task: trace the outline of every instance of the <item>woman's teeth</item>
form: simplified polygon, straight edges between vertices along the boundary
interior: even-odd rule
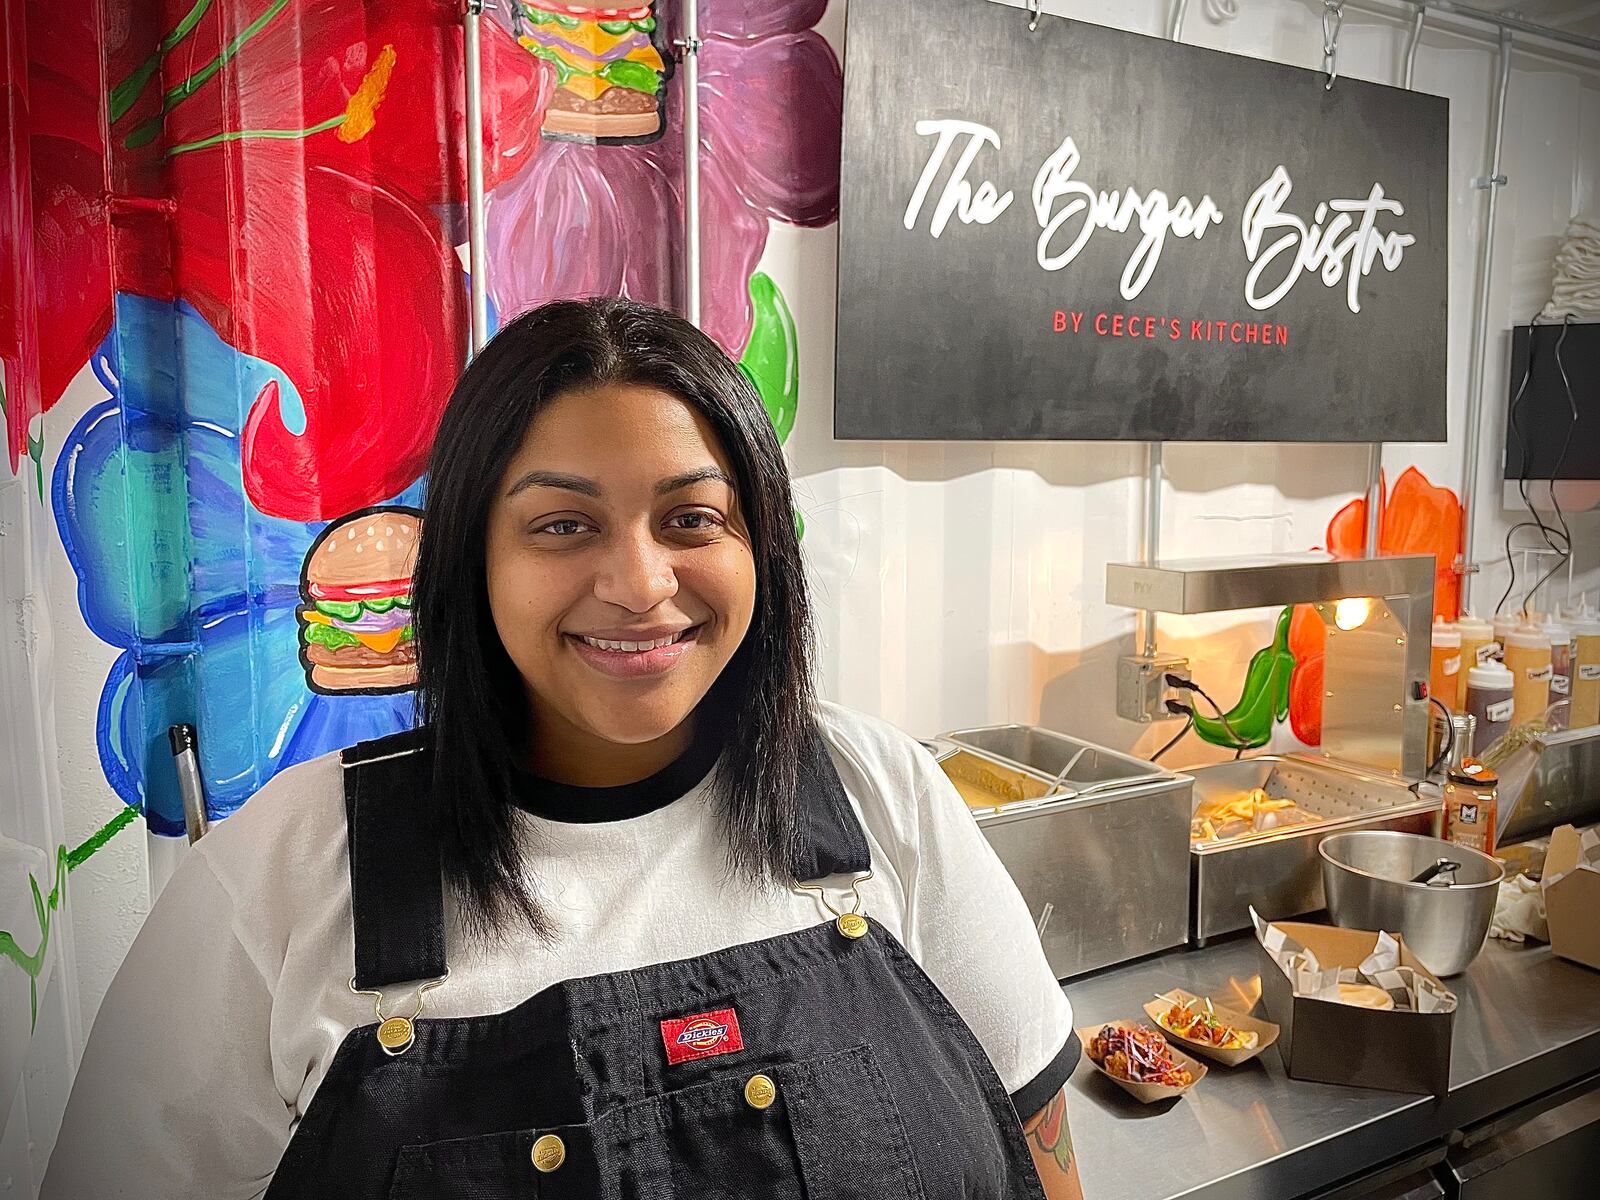
[[[677,634],[649,641],[617,641],[590,637],[581,635],[581,640],[592,646],[606,651],[636,653],[671,645],[681,640],[690,631],[686,630]]]

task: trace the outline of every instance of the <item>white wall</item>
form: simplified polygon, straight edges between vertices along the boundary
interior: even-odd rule
[[[1139,551],[1142,448],[1133,445],[836,444],[831,438],[835,233],[776,226],[761,266],[778,281],[799,319],[803,395],[789,448],[807,524],[806,548],[817,587],[824,692],[922,733],[982,722],[1039,720],[1117,746],[1152,750],[1174,727],[1142,729],[1112,716],[1113,661],[1132,645],[1133,614],[1103,604],[1103,566]],[[1507,330],[1542,304],[1556,236],[1574,212],[1596,209],[1600,165],[1600,77],[1519,55],[1512,86],[1493,293],[1479,549],[1491,557],[1505,521],[1497,506]],[[1366,452],[1363,447],[1169,446],[1162,546],[1170,556],[1304,549],[1320,543],[1330,515],[1363,488]],[[1470,179],[1482,173],[1494,58],[1490,45],[1430,33],[1418,58],[1415,85],[1452,98],[1453,253],[1450,304],[1449,445],[1387,447],[1390,474],[1416,463],[1437,483],[1460,488],[1472,292],[1482,202]],[[116,811],[95,756],[93,724],[96,700],[113,652],[85,631],[75,605],[74,577],[53,538],[49,597],[57,627],[54,709],[68,845],[75,845]],[[73,875],[72,915],[84,1029],[149,906],[151,860],[141,837],[123,835]],[[1237,21],[1213,25],[1196,2],[1184,32],[1187,41],[1308,66],[1321,65],[1320,9],[1295,0],[1242,0]],[[1222,678],[1218,692],[1231,697],[1244,661],[1268,636],[1265,619],[1163,620],[1163,644],[1194,656],[1203,678]],[[1349,11],[1341,40],[1342,73],[1397,83],[1405,37],[1401,27]],[[1153,0],[1107,3],[1046,1],[1046,10],[1152,33],[1164,29],[1166,5]],[[100,390],[87,373],[46,418],[47,444],[56,446]],[[1600,517],[1588,513],[1574,525],[1587,587],[1600,585]],[[1490,564],[1477,594],[1489,604],[1504,585],[1503,570]],[[835,0],[821,26],[842,50],[843,4]]]
[[[36,916],[32,885],[46,898],[59,882],[54,850],[66,839],[52,694],[56,662],[53,614],[46,587],[48,548],[55,539],[42,504],[38,501],[31,464],[25,459],[21,475],[0,474],[0,929],[11,933],[21,953],[32,956],[45,945],[35,1020],[29,975],[11,961],[0,960],[0,1196],[34,1194],[76,1065],[82,1032],[72,922],[60,912],[53,914],[46,939]]]

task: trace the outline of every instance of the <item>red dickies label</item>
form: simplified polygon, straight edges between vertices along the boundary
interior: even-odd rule
[[[744,1048],[736,1012],[733,1007],[684,1017],[661,1020],[660,1025],[669,1065],[730,1053]]]

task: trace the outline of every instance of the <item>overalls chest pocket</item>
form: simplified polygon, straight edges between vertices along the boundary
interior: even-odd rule
[[[912,1157],[906,1128],[868,1044],[823,1057],[767,1066],[749,1062],[745,1070],[615,1109],[586,1124],[495,1133],[401,1148],[388,1197],[395,1200],[736,1200],[927,1200]]]

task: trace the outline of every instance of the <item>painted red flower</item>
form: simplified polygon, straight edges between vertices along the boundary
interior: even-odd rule
[[[452,246],[458,239],[437,210],[464,197],[461,38],[457,8],[447,0],[402,4],[347,0],[162,0],[160,29],[137,25],[146,9],[123,0],[111,21],[58,21],[54,6],[32,0],[27,29],[47,32],[28,48],[34,119],[30,140],[35,176],[34,255],[47,257],[58,294],[40,296],[39,366],[32,411],[48,409],[109,327],[112,290],[188,300],[230,345],[280,367],[294,392],[271,385],[250,399],[241,445],[245,488],[261,512],[301,520],[325,519],[393,495],[421,473],[444,400],[464,359],[464,287]],[[483,52],[486,184],[492,186],[522,167],[538,144],[537,132],[552,86],[551,74],[495,25],[486,22]],[[152,236],[151,222],[162,219],[143,199],[172,199],[168,237]],[[27,424],[21,409],[9,419],[13,464]],[[49,118],[41,119],[40,89],[49,90]]]
[[[843,73],[831,47],[812,27],[826,9],[826,0],[701,0],[701,71],[702,325],[736,359],[750,340],[753,316],[749,282],[766,244],[769,219],[817,227],[837,219]],[[548,141],[531,166],[489,199],[490,290],[499,311],[508,316],[554,298],[594,294],[619,295],[682,308],[683,71],[669,82],[668,126],[662,138],[647,145],[598,145]],[[657,16],[670,21],[676,16],[657,5]]]
[[[1462,508],[1453,490],[1433,484],[1412,466],[1388,490],[1386,478],[1380,481],[1378,553],[1385,555],[1432,554],[1436,559],[1434,617],[1452,621],[1459,615],[1460,578],[1454,567],[1461,548]],[[1321,744],[1325,640],[1326,628],[1310,605],[1298,606],[1291,628],[1290,647],[1298,662],[1291,684],[1290,716],[1295,735],[1308,746]],[[1342,507],[1330,521],[1326,534],[1328,552],[1339,558],[1360,558],[1365,552],[1367,499],[1359,497]]]

